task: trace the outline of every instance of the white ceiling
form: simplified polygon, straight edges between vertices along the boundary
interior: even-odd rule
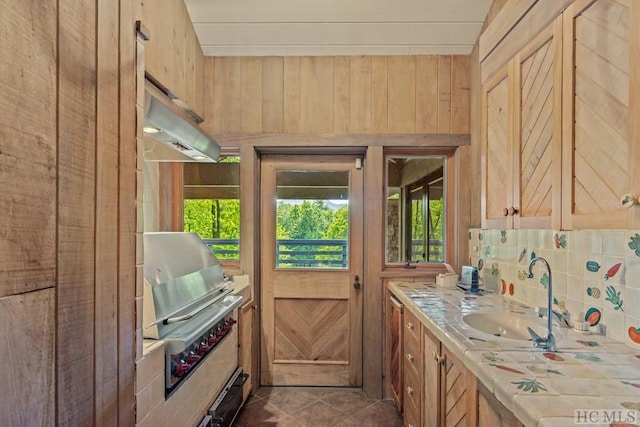
[[[492,0],[185,0],[186,4],[205,55],[220,56],[318,56],[341,55],[400,55],[469,54],[475,43]]]

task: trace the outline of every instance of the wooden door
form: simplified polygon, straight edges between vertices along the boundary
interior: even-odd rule
[[[366,283],[363,278],[363,169],[356,167],[355,157],[348,156],[263,156],[261,171],[261,254],[262,300],[261,323],[262,336],[261,349],[261,385],[275,385],[362,386],[362,288]],[[298,231],[283,228],[291,221],[309,214],[314,206],[322,209],[323,203],[347,209],[341,213],[348,229],[343,236],[345,240],[336,239],[326,242],[336,223],[324,224],[314,220],[313,224],[299,222]],[[303,231],[314,236],[310,239],[299,239]],[[344,253],[335,248],[345,241]]]
[[[638,71],[637,45],[637,40],[630,40],[630,27],[634,25],[631,18],[632,12],[638,15],[637,2],[630,0],[577,0],[564,12],[563,35],[563,181],[562,229],[592,228],[626,228],[638,220],[638,209],[624,209],[621,204],[622,195],[630,191],[637,191],[639,175],[635,163],[638,158],[638,126],[634,124],[636,117],[631,120],[630,107],[637,99],[629,94],[638,94],[638,89],[632,84]]]
[[[513,166],[511,150],[511,142],[513,131],[513,100],[512,61],[484,84],[482,98],[482,133],[482,195],[481,199],[482,223],[482,228],[511,228],[513,223],[513,216],[508,216],[505,211],[513,206],[512,193],[512,186]]]
[[[558,18],[515,57],[513,78],[514,96],[514,145],[513,154],[514,170],[513,203],[517,211],[513,218],[515,228],[559,228],[561,217],[561,171],[562,79],[562,19]]]

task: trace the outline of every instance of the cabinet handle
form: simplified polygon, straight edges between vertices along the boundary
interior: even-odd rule
[[[414,326],[412,322],[407,322],[407,328],[412,331],[414,330]]]
[[[410,361],[412,364],[414,360],[414,356],[412,354],[408,353],[407,354],[406,356],[409,362]]]
[[[443,363],[445,358],[443,355],[439,355],[434,351],[432,351],[432,357],[434,361],[436,361],[437,364],[441,364]]]
[[[509,214],[509,209],[506,207],[504,207],[502,212],[504,217],[507,217]]]
[[[411,396],[413,396],[414,391],[412,387],[408,386],[407,387],[407,393]]]
[[[512,216],[516,215],[519,211],[518,209],[514,207],[510,207],[508,210],[509,215]]]

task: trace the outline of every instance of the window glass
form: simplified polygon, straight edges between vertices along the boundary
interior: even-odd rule
[[[386,248],[386,263],[420,263],[445,261],[445,198],[444,189],[446,156],[388,155],[387,159]]]
[[[331,268],[344,269],[348,268],[349,204],[349,171],[314,171],[278,170],[276,176],[277,207],[276,216],[276,268]]]
[[[184,232],[197,232],[203,240],[212,248],[218,259],[224,262],[239,262],[240,250],[240,211],[239,188],[239,156],[224,157],[219,163],[185,163],[184,190]]]

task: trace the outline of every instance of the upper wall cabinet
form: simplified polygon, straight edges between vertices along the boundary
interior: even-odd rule
[[[483,175],[482,179],[483,197],[482,211],[483,228],[545,228],[558,227],[560,222],[560,194],[561,179],[560,170],[561,148],[561,100],[562,73],[561,62],[561,20],[557,20],[534,39],[491,79],[483,87]]]
[[[142,23],[149,31],[150,40],[145,44],[145,71],[181,101],[183,107],[203,116],[203,68],[204,58],[189,15],[183,0],[155,0],[142,3]]]
[[[631,8],[638,8],[635,0],[578,0],[564,12],[564,62],[563,189],[562,226],[567,229],[590,228],[631,228],[638,215],[638,208],[626,209],[621,206],[621,197],[626,193],[639,191],[637,168],[638,152],[637,129],[635,137],[632,133],[630,117],[630,51]]]
[[[511,148],[513,119],[513,68],[511,62],[484,85],[482,100],[483,123],[482,154],[482,194],[481,203],[483,228],[511,228],[513,223],[512,216],[508,216],[508,207],[512,205],[512,181],[508,178],[512,176]]]
[[[576,0],[549,26],[541,32],[483,87],[483,181],[482,226],[486,228],[636,228],[640,226],[640,207],[625,209],[620,202],[626,193],[636,197],[640,192],[640,175],[634,166],[640,156],[640,124],[630,118],[640,114],[640,7],[640,2],[629,0]]]

